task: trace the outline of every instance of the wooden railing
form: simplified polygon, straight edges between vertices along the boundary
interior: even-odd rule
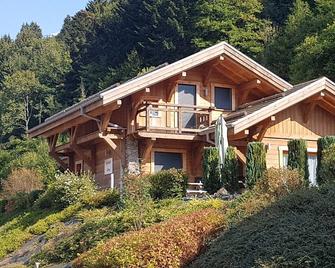
[[[213,109],[210,107],[204,107],[187,105],[183,105],[164,103],[158,103],[148,102],[143,104],[143,107],[138,110],[136,117],[136,130],[157,131],[162,131],[176,133],[194,132],[198,132],[207,127],[211,124],[212,120],[211,116]]]

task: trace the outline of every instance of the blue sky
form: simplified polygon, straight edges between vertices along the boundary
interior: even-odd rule
[[[76,12],[85,7],[89,0],[0,0],[0,36],[7,34],[14,38],[20,29],[22,24],[26,22],[37,22],[42,29],[44,35],[51,35],[59,32],[63,23],[64,19],[67,15],[74,15]]]

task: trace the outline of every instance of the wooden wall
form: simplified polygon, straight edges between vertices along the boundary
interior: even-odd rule
[[[335,118],[334,116],[318,106],[315,108],[314,112],[310,114],[310,118],[306,124],[303,120],[303,111],[304,107],[303,104],[297,104],[277,114],[275,124],[268,129],[262,142],[268,146],[267,157],[267,163],[268,167],[279,167],[281,154],[280,156],[280,146],[287,146],[287,142],[291,139],[297,139],[301,138],[307,140],[307,147],[315,150],[317,147],[317,140],[320,136],[335,135]]]
[[[100,188],[108,188],[111,184],[110,175],[104,175],[104,167],[106,159],[113,158],[114,185],[115,187],[119,188],[122,174],[123,170],[122,165],[124,163],[124,159],[119,159],[119,156],[104,142],[102,141],[92,145],[95,149],[95,179]],[[124,155],[124,144],[123,140],[114,140],[120,150],[121,154]],[[83,160],[84,166],[84,171],[91,171],[90,167]],[[75,155],[74,157],[74,161],[82,160],[81,156]],[[86,154],[89,158],[91,154],[87,152]]]

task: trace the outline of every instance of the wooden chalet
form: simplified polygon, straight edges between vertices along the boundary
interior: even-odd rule
[[[294,86],[280,78],[228,44],[223,42],[168,65],[163,65],[148,73],[121,84],[112,86],[52,116],[39,125],[30,130],[30,137],[43,137],[48,139],[51,154],[63,168],[78,172],[88,169],[94,174],[97,182],[101,187],[121,187],[123,172],[145,172],[149,173],[173,167],[185,169],[188,174],[191,182],[202,177],[201,159],[203,148],[214,144],[214,124],[219,115],[223,114],[227,123],[229,144],[234,146],[242,166],[246,163],[246,144],[251,141],[261,141],[267,145],[267,165],[277,167],[284,166],[287,162],[287,140],[295,138],[307,139],[308,146],[311,182],[315,181],[316,155],[316,141],[320,136],[335,135],[335,84],[327,78],[321,78]]]

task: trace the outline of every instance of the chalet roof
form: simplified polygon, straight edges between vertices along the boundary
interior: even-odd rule
[[[240,64],[258,76],[276,87],[280,90],[285,91],[293,87],[292,85],[279,77],[230,45],[225,42],[224,41],[171,64],[166,64],[157,68],[152,71],[121,84],[115,84],[90,97],[46,119],[45,122],[29,130],[29,132],[32,137],[40,135],[55,124],[61,120],[63,125],[66,121],[66,117],[72,115],[72,119],[76,116],[81,116],[80,112],[87,106],[93,104],[97,104],[93,107],[104,106],[113,103],[120,99],[124,98],[139,91],[165,80],[175,76],[183,72],[198,66],[218,57],[223,55],[227,56]]]
[[[322,78],[316,79],[295,85],[289,90],[242,105],[235,111],[229,114],[226,118],[227,126],[234,129],[234,133],[237,133],[269,117],[314,95],[324,90],[329,91],[333,95],[335,95],[335,83],[325,77]]]

